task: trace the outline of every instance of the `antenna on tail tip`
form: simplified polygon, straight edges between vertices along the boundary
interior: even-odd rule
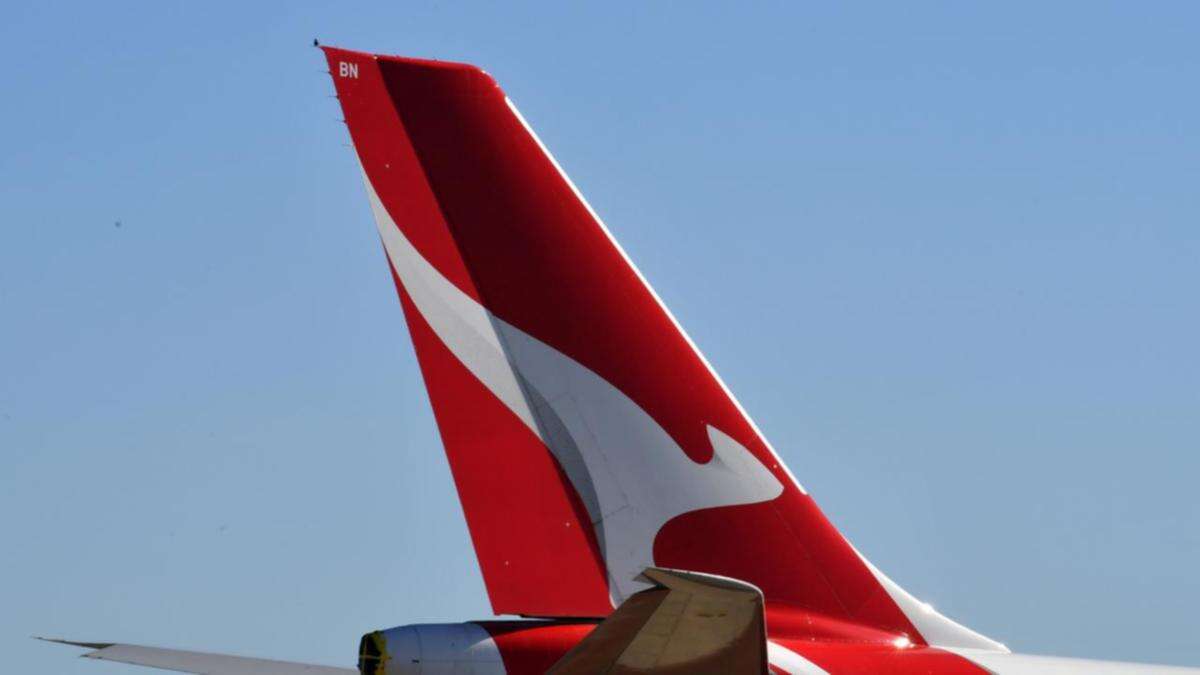
[[[319,39],[315,38],[313,40],[313,46],[316,47],[320,47]]]

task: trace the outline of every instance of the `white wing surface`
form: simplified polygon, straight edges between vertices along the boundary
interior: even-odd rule
[[[92,649],[81,656],[86,658],[130,664],[172,671],[205,675],[357,675],[357,669],[343,668],[198,652],[113,643],[90,643],[44,638],[38,638],[46,641]]]

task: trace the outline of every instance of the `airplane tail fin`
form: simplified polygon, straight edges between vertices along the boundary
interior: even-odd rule
[[[761,589],[768,603],[791,603],[824,614],[955,646],[994,648],[997,644],[928,611],[870,566],[820,512],[496,83],[475,66],[377,55],[326,47],[325,52],[414,344],[494,611],[541,616],[602,616],[647,585],[635,579],[644,568],[659,566],[741,579]]]

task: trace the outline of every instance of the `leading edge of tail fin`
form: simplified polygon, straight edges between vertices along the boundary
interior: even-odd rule
[[[324,48],[420,364],[494,612],[544,616],[602,616],[646,585],[634,579],[644,567],[665,566],[742,579],[760,588],[767,599],[909,635],[918,644],[934,635],[945,645],[997,648],[997,644],[926,610],[867,563],[832,526],[791,474],[491,77],[473,66]]]

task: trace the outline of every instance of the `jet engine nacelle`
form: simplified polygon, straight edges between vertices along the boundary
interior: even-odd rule
[[[595,622],[573,621],[528,620],[524,621],[487,621],[447,624],[414,624],[368,633],[360,640],[359,669],[362,675],[519,675],[545,672],[595,627]]]

